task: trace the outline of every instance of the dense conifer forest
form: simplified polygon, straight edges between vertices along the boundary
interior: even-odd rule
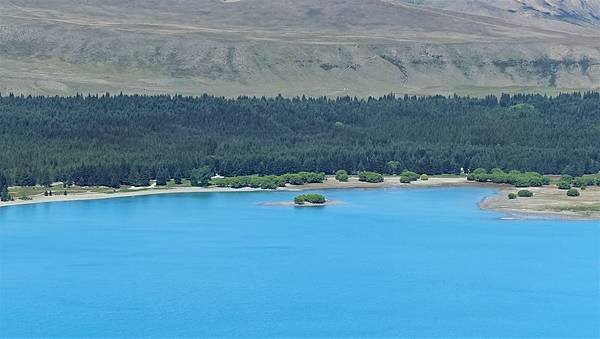
[[[44,184],[54,181],[65,181],[85,185],[145,184],[149,179],[160,179],[189,177],[193,169],[207,166],[212,171],[226,176],[282,174],[288,172],[311,171],[332,174],[341,169],[354,173],[365,171],[388,173],[409,169],[418,173],[454,173],[479,167],[573,175],[598,172],[600,168],[600,92],[566,94],[550,97],[540,95],[490,96],[483,98],[455,97],[397,97],[390,95],[379,98],[360,99],[345,97],[335,99],[321,98],[240,98],[230,99],[205,95],[199,97],[122,95],[43,97],[4,95],[0,97],[0,170],[11,184],[25,185]]]

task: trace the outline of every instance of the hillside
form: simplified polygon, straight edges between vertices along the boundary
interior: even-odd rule
[[[441,93],[478,94],[505,91],[536,91],[551,93],[567,90],[600,88],[600,9],[597,2],[578,0],[505,0],[495,1],[377,0],[281,1],[249,0],[173,1],[0,0],[0,93],[71,94],[78,92],[180,93],[191,94],[208,93],[227,96],[248,95],[352,95],[363,96],[384,94],[389,92],[423,94]]]

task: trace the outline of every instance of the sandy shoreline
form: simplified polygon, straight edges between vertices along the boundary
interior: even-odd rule
[[[479,204],[480,209],[499,211],[515,218],[553,218],[577,220],[600,220],[600,186],[589,187],[585,190],[581,190],[581,195],[578,197],[568,197],[565,190],[559,190],[555,185],[528,188],[535,196],[528,198],[508,199],[508,193],[516,193],[521,189],[510,186],[502,186],[497,194],[484,198]]]
[[[371,188],[414,188],[467,186],[497,188],[498,192],[494,195],[485,198],[477,204],[482,209],[502,212],[514,218],[554,218],[592,220],[600,220],[600,211],[595,210],[595,206],[600,203],[600,187],[590,187],[582,193],[580,197],[575,198],[567,197],[565,190],[558,190],[554,185],[528,189],[535,193],[533,198],[521,198],[510,200],[506,196],[511,192],[516,193],[519,189],[512,186],[472,182],[460,177],[432,177],[426,181],[417,181],[410,184],[403,184],[399,182],[399,177],[385,177],[384,183],[369,183],[361,182],[355,177],[351,177],[348,182],[340,182],[331,177],[323,183],[306,184],[299,186],[290,185],[277,189],[277,191],[297,191],[326,189]],[[32,200],[18,200],[0,203],[1,207],[57,202],[107,199],[167,194],[198,193],[216,193],[270,191],[257,188],[243,188],[239,189],[215,187],[185,187],[163,188],[152,187],[137,191],[133,191],[109,193],[96,193],[92,192],[74,193],[65,196],[57,194],[49,197],[41,195],[32,196]]]
[[[56,202],[67,201],[95,200],[117,198],[132,197],[165,194],[198,193],[224,193],[228,192],[285,191],[297,191],[327,189],[360,188],[412,187],[433,187],[463,185],[476,185],[476,183],[470,182],[463,178],[432,178],[428,181],[420,181],[409,184],[401,184],[398,177],[386,177],[383,183],[367,183],[358,181],[356,177],[351,177],[348,182],[340,182],[329,176],[327,181],[320,183],[316,183],[294,186],[296,185],[289,185],[273,190],[266,190],[258,188],[239,188],[207,187],[186,187],[160,188],[155,186],[143,188],[138,188],[138,191],[133,191],[109,193],[97,193],[93,192],[77,193],[71,193],[65,196],[58,193],[52,196],[45,196],[40,194],[31,196],[32,200],[22,200],[16,199],[12,201],[0,203],[0,207]]]

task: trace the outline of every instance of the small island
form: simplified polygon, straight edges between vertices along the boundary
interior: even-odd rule
[[[294,204],[297,206],[323,206],[327,201],[327,200],[324,195],[316,194],[301,194],[303,195],[299,195],[294,198]]]

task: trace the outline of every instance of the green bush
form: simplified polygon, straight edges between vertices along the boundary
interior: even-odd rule
[[[411,171],[405,170],[401,173],[401,176],[405,177],[409,179],[409,181],[415,181],[419,179],[419,175],[416,173]]]
[[[467,175],[467,180],[472,181],[481,181],[485,178],[483,177],[488,175],[486,169],[482,168],[477,168]],[[484,180],[487,181],[487,178]]]
[[[425,181],[429,180],[429,178],[427,174],[423,174],[420,176],[420,180]]]
[[[405,176],[401,176],[399,180],[402,183],[409,184],[411,181],[409,177]]]
[[[349,178],[347,171],[343,170],[339,170],[335,172],[335,179],[341,182],[347,182]]]
[[[509,193],[508,195],[508,199],[516,199],[517,197],[518,196],[514,193]]]
[[[571,186],[571,181],[568,181],[561,179],[557,184],[558,189],[566,190],[571,189],[572,185]]]
[[[563,175],[561,175],[560,179],[561,181],[565,181],[572,182],[573,180],[573,176],[565,174]]]
[[[380,174],[375,172],[365,171],[361,171],[363,172],[359,172],[359,181],[367,182],[372,183],[379,183],[384,181],[384,177]]]
[[[531,191],[527,190],[519,190],[517,194],[520,197],[532,197],[533,195],[533,193]]]
[[[326,198],[322,195],[318,194],[304,194],[297,196],[293,199],[295,204],[301,205],[307,202],[309,203],[318,204],[323,204],[326,202]]]
[[[572,188],[567,191],[567,196],[574,197],[580,196],[580,193],[577,189],[573,188]]]

